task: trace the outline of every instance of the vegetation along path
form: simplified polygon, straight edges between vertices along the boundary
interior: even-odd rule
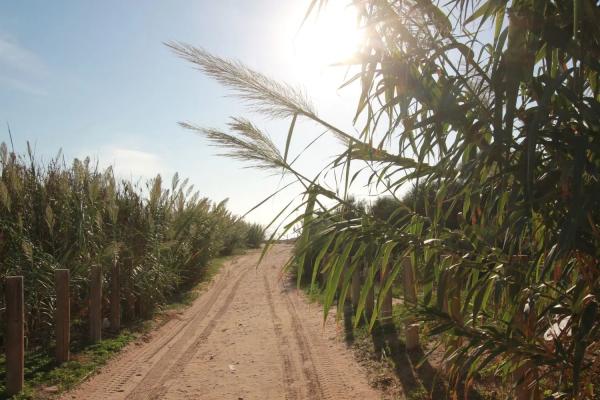
[[[373,399],[381,397],[368,385],[365,375],[339,338],[340,334],[333,317],[323,326],[322,315],[317,305],[310,305],[303,294],[281,277],[281,267],[290,256],[292,245],[276,245],[267,255],[260,266],[255,268],[261,252],[253,251],[233,259],[224,266],[209,289],[182,313],[151,334],[147,340],[131,344],[122,354],[92,378],[73,391],[64,395],[64,399],[150,399],[154,398],[193,399]]]

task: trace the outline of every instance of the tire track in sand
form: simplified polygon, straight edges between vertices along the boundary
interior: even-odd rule
[[[163,335],[157,334],[151,335],[151,339],[148,344],[133,350],[135,357],[125,357],[124,353],[116,358],[121,359],[123,364],[119,365],[114,362],[101,374],[96,378],[97,384],[81,398],[106,400],[107,396],[111,398],[123,398],[125,394],[135,377],[144,377],[153,367],[154,363],[163,358],[176,341],[186,334],[188,329],[193,330],[194,325],[201,322],[211,310],[214,304],[219,298],[222,291],[227,284],[230,271],[226,270],[223,275],[218,278],[203,296],[203,303],[192,306],[198,310],[193,316],[184,320],[178,319],[172,319],[162,326],[159,331],[168,330],[169,334]],[[151,359],[160,354],[159,358],[155,362]],[[239,260],[233,260],[231,265],[237,264]],[[153,341],[152,336],[158,336]]]
[[[290,288],[286,285],[282,285],[283,296],[285,299],[286,307],[291,317],[293,330],[301,350],[301,354],[304,362],[310,362],[314,371],[312,379],[317,382],[320,398],[325,399],[337,399],[346,392],[345,386],[347,386],[346,378],[342,375],[328,356],[328,352],[322,340],[313,340],[311,333],[307,334],[306,330],[298,314],[297,308],[289,293]],[[318,357],[312,356],[315,351]]]
[[[286,398],[290,400],[309,399],[313,400],[340,399],[374,400],[381,397],[368,384],[363,372],[343,343],[337,340],[338,330],[333,323],[322,324],[322,318],[308,307],[305,296],[294,288],[284,286],[278,268],[285,264],[293,248],[288,245],[276,245],[263,262],[271,267],[255,277],[249,275],[259,257],[258,251],[227,262],[205,292],[189,307],[149,335],[131,344],[96,375],[76,389],[63,395],[62,399],[115,400],[149,398],[227,400],[236,398],[273,400]],[[224,336],[215,334],[221,327],[230,332]]]
[[[166,356],[161,358],[153,367],[143,379],[126,398],[132,400],[151,399],[160,398],[167,389],[164,385],[168,380],[172,379],[182,372],[185,366],[195,355],[198,351],[200,347],[208,338],[215,328],[219,320],[225,313],[231,304],[243,279],[250,269],[247,267],[238,277],[232,287],[228,292],[224,302],[195,340],[182,351],[177,352],[180,356],[173,362]],[[180,348],[184,347],[187,342],[190,338],[183,337],[174,344],[174,346],[181,344]],[[216,292],[216,298],[211,304],[211,308],[219,297],[220,293]],[[193,336],[196,332],[192,332],[189,336]],[[205,315],[211,310],[206,310]]]
[[[282,333],[282,322],[275,310],[270,286],[266,275],[263,275],[263,282],[268,304],[274,331],[277,338],[277,344],[278,352],[282,360],[282,367],[284,387],[286,395],[286,399],[291,400],[300,399],[300,395],[297,387],[294,387],[294,376],[296,376],[296,370],[286,350],[290,351],[287,337]]]

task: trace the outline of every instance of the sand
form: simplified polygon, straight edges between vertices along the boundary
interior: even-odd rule
[[[177,315],[164,325],[129,346],[94,376],[74,390],[63,395],[63,399],[342,399],[379,399],[382,395],[368,385],[366,375],[342,340],[342,330],[332,314],[324,325],[321,308],[317,303],[310,304],[303,293],[297,290],[280,271],[292,252],[291,245],[277,245],[268,254],[260,265],[255,267],[261,252],[255,251],[234,258],[225,264],[209,288],[188,308]]]

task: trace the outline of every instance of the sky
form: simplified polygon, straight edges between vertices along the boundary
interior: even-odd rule
[[[271,121],[252,114],[226,90],[174,55],[163,43],[169,41],[182,41],[203,48],[219,56],[238,60],[272,77],[304,88],[323,118],[352,131],[351,119],[355,106],[353,88],[338,90],[348,71],[330,64],[351,55],[361,35],[354,29],[355,17],[343,0],[334,2],[319,17],[300,24],[311,0],[226,0],[116,1],[67,0],[59,1],[29,0],[0,3],[0,141],[10,143],[6,124],[10,124],[16,153],[24,153],[29,140],[38,160],[49,160],[61,149],[67,160],[89,156],[102,167],[113,165],[118,176],[143,181],[159,173],[168,180],[176,172],[189,179],[201,195],[217,201],[229,198],[229,209],[238,214],[243,214],[282,185],[281,177],[245,168],[243,164],[216,156],[219,150],[209,146],[206,140],[178,126],[177,121],[188,121],[202,126],[224,128],[230,116],[247,116],[268,132],[276,143],[284,147],[289,121]],[[297,165],[311,176],[341,148],[334,139],[324,138]],[[248,216],[247,220],[266,224],[295,193],[285,193]],[[300,124],[291,147],[291,153],[298,152],[322,130],[309,124]]]

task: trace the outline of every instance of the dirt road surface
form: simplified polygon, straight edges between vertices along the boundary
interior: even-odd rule
[[[332,317],[323,326],[321,308],[316,304],[309,304],[305,296],[281,277],[281,269],[293,248],[288,245],[278,245],[271,250],[258,268],[255,267],[260,254],[257,250],[238,257],[225,264],[209,288],[189,308],[154,332],[147,342],[139,341],[130,345],[96,375],[71,392],[65,394],[62,399],[262,399],[377,399],[381,396],[368,385],[364,374],[340,338],[342,333]]]

